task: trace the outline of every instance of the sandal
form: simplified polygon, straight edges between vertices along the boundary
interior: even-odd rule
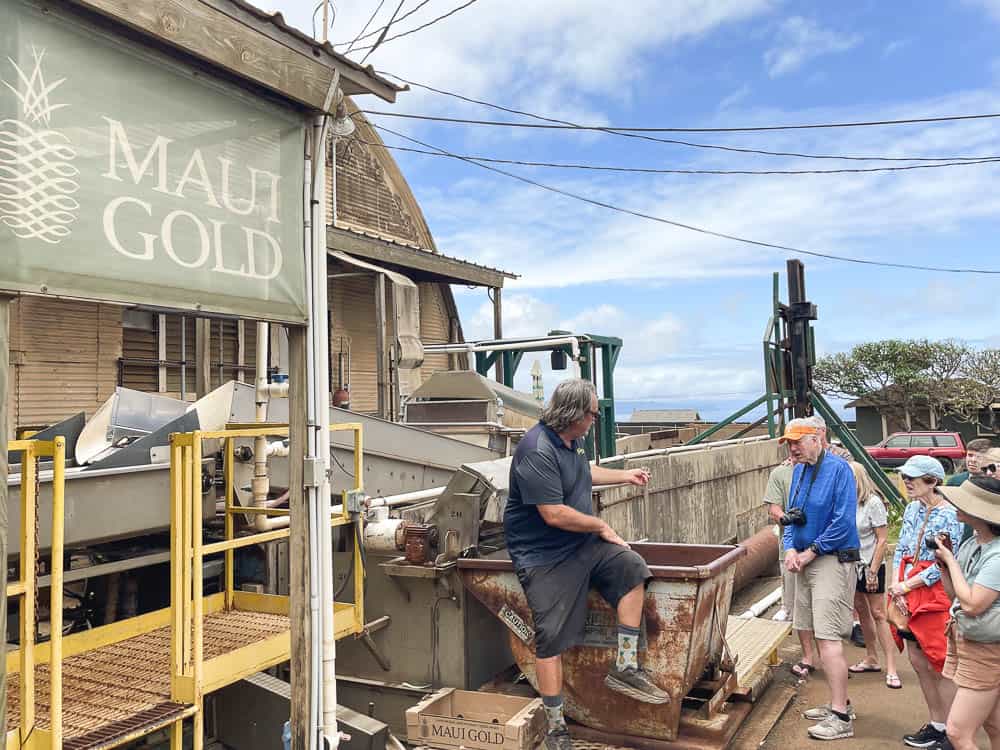
[[[811,664],[800,661],[791,667],[791,672],[801,678],[806,678],[812,673],[816,671],[816,667]]]
[[[899,677],[897,674],[887,673],[885,680],[887,688],[892,689],[901,689],[902,685]]]
[[[866,660],[862,660],[857,663],[849,667],[848,668],[848,672],[856,674],[859,673],[877,673],[882,671],[880,666],[872,664]]]

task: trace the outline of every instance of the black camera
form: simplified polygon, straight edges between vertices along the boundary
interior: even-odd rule
[[[794,507],[787,510],[782,516],[779,521],[780,525],[785,526],[804,526],[806,523],[806,516],[803,510],[797,507]]]
[[[929,537],[925,539],[925,545],[928,549],[937,550],[943,546],[952,551],[952,545],[950,536],[946,534],[942,534],[940,543],[936,537]]]

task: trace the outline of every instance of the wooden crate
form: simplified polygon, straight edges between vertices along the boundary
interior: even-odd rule
[[[481,693],[445,688],[426,698],[406,712],[408,742],[418,745],[442,749],[463,748],[479,750],[533,750],[540,740],[544,731],[545,719],[541,700],[493,693]]]

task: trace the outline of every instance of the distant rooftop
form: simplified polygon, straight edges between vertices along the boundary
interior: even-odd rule
[[[669,409],[665,410],[636,410],[631,413],[630,421],[634,423],[688,423],[701,421],[700,416],[696,410],[690,409]]]

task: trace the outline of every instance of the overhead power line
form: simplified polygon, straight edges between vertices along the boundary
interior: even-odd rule
[[[699,128],[659,127],[603,126],[551,123],[527,123],[504,121],[470,119],[384,111],[370,111],[368,113],[403,118],[472,125],[538,129],[561,130],[577,129],[582,130],[608,130],[625,133],[731,133],[820,129],[830,129],[936,123],[1000,118],[1000,113],[992,113],[876,121],[789,125],[733,127],[705,127]]]
[[[859,156],[853,155],[819,154],[788,151],[779,151],[715,144],[710,144],[658,137],[641,133],[625,132],[602,126],[593,126],[592,132],[599,132],[621,137],[693,148],[779,157],[804,158],[823,160],[907,162],[972,161],[979,161],[997,158],[993,155],[926,157]],[[530,112],[507,107],[410,80],[386,71],[376,71],[382,75],[391,76],[404,84],[493,109],[542,121],[564,125],[570,130],[588,131],[588,127],[570,121],[548,117]]]
[[[386,35],[394,22],[403,5],[406,0],[400,0],[399,4],[387,23],[382,29],[380,34],[374,44],[358,50],[367,49],[368,51],[361,61],[362,65],[367,59],[380,45],[384,43]]]
[[[533,180],[524,176],[464,157],[382,126],[375,127],[423,147],[431,149],[451,158],[497,173],[526,184],[594,206],[701,234],[748,245],[832,260],[871,266],[944,273],[965,274],[1000,275],[1000,269],[956,268],[878,261],[807,250],[787,245],[756,240],[705,228],[615,205]]]
[[[423,7],[428,4],[431,0],[422,0],[417,6],[403,14],[396,19],[397,23],[401,22],[417,12]],[[361,34],[350,43],[352,45],[369,38],[377,36],[386,28],[382,26],[370,32]],[[348,43],[338,43],[335,47],[344,46]]]
[[[459,158],[471,161],[493,164],[573,170],[598,171],[621,173],[695,175],[812,175],[892,172],[949,167],[971,166],[994,163],[1000,161],[1000,157],[971,161],[925,163],[886,167],[825,169],[807,170],[760,170],[648,168],[554,162],[544,162],[508,159],[472,155],[446,154],[431,150],[389,145],[355,138],[356,141],[365,145],[397,151],[446,158]]]
[[[382,39],[369,47],[361,47],[355,49],[359,51],[369,50],[366,58],[373,52],[375,47],[418,32],[446,19],[479,1],[477,0],[468,0],[465,3],[421,25],[409,30],[395,35],[386,39]]]
[[[354,44],[366,33],[367,29],[384,6],[385,0],[380,0],[377,6],[368,19],[358,34],[347,44],[347,48],[344,53],[345,55],[349,53],[353,47]]]

